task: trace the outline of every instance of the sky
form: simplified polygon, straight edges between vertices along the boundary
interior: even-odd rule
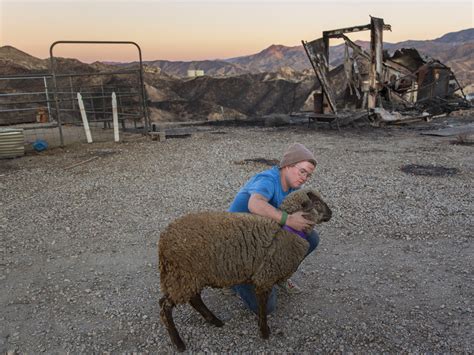
[[[370,1],[360,0],[297,0],[293,1],[283,0],[184,0],[179,1],[159,0],[104,0],[86,1],[60,0],[54,1],[32,0],[0,0],[0,46],[9,45],[40,58],[48,58],[51,43],[61,40],[105,41],[134,41],[141,46],[143,60],[187,60],[222,59],[254,54],[273,44],[292,46],[301,45],[301,40],[309,41],[321,37],[322,31],[371,23],[369,15],[384,18],[385,23],[392,26],[392,32],[384,31],[384,42],[435,39],[447,33],[474,27],[473,1],[427,0]],[[59,44],[54,47],[53,55],[76,58],[84,62],[105,61],[132,61],[138,59],[137,49],[133,45]],[[352,39],[369,40],[369,31],[348,35]],[[338,43],[331,40],[331,45]]]

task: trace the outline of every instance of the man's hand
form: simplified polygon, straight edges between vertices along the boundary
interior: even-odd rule
[[[286,223],[288,226],[296,230],[301,231],[308,232],[314,227],[314,223],[304,218],[305,214],[305,213],[301,211],[292,214],[288,216]]]
[[[267,199],[261,195],[255,193],[250,196],[248,207],[251,213],[262,216],[271,218],[275,221],[280,222],[281,219],[282,211],[278,210],[268,203]],[[314,226],[314,223],[304,218],[305,212],[300,211],[287,216],[286,224],[294,229],[299,231],[303,231],[306,233],[310,232]]]

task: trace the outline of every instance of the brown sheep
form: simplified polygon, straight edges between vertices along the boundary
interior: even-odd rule
[[[304,238],[284,229],[276,222],[268,218],[246,213],[214,212],[188,214],[172,222],[162,233],[159,240],[159,259],[161,291],[163,296],[160,300],[160,316],[169,333],[171,339],[179,351],[185,351],[185,346],[175,326],[172,315],[173,308],[178,304],[189,303],[209,322],[219,327],[224,324],[204,304],[200,295],[203,288],[208,287],[222,288],[245,283],[254,285],[259,305],[258,321],[261,337],[267,339],[270,332],[267,322],[266,304],[273,285],[288,278],[295,272],[307,253],[308,243]],[[332,213],[317,191],[306,189],[290,193],[279,208],[290,214],[299,211],[307,213],[306,218],[316,224],[327,221],[331,218]]]

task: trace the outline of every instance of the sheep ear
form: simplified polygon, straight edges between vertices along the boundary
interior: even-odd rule
[[[315,193],[312,191],[308,191],[307,194],[308,198],[310,199],[313,204],[315,204],[320,201],[320,197]]]
[[[313,207],[313,203],[310,201],[304,201],[302,204],[303,211],[310,211]]]

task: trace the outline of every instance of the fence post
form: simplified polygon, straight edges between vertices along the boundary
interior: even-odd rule
[[[52,120],[51,119],[51,109],[49,100],[49,96],[47,82],[46,76],[43,76],[44,85],[45,89],[45,93],[47,105],[48,115],[48,121]]]
[[[92,143],[92,139],[90,130],[86,114],[85,110],[84,105],[81,94],[78,91],[77,96],[78,102],[80,109],[81,114],[85,132],[87,141],[88,143]]]
[[[119,133],[118,120],[117,105],[117,101],[115,92],[112,92],[112,106],[113,120],[114,140],[115,142],[119,142]]]

